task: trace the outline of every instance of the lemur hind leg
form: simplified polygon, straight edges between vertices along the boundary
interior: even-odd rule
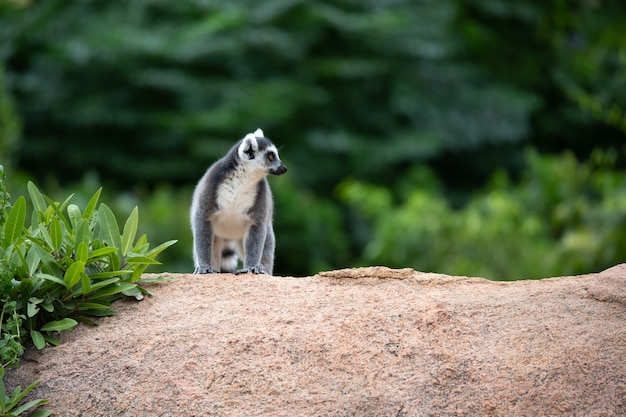
[[[275,238],[273,228],[271,224],[268,224],[265,242],[263,249],[261,260],[261,264],[265,267],[267,274],[271,275],[273,274],[274,260],[275,242]]]
[[[241,269],[236,271],[236,274],[250,273],[259,274],[267,274],[268,272],[265,267],[261,262],[261,259],[266,239],[267,229],[265,225],[255,225],[250,227],[243,241],[244,249],[244,267]]]

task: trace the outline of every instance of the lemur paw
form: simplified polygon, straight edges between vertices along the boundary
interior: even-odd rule
[[[194,273],[195,274],[204,274],[215,273],[220,272],[215,270],[209,265],[199,265],[195,268]]]
[[[235,272],[236,275],[249,273],[258,274],[267,274],[267,272],[265,268],[262,264],[258,264],[258,265],[251,267],[240,269]]]

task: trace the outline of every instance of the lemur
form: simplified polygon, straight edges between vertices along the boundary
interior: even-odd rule
[[[275,239],[272,222],[273,210],[273,200],[270,188],[266,178],[267,174],[282,175],[288,170],[280,159],[275,145],[265,137],[262,129],[257,129],[254,133],[250,133],[235,144],[225,156],[210,166],[197,185],[193,195],[190,213],[193,242],[194,274],[225,272],[264,274],[273,274]],[[243,261],[243,269],[236,270],[239,256]]]

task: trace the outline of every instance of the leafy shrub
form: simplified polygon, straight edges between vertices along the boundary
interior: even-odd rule
[[[29,226],[27,226],[27,204],[24,196],[18,197],[11,207],[4,181],[4,171],[0,165],[0,299],[2,306],[0,313],[1,336],[0,343],[0,380],[6,366],[17,366],[25,344],[30,339],[39,350],[48,344],[60,344],[54,333],[73,329],[79,322],[94,323],[90,317],[106,316],[115,314],[110,305],[113,301],[126,295],[140,299],[150,292],[141,285],[158,279],[143,279],[142,274],[149,265],[159,264],[155,257],[177,241],[171,240],[151,249],[145,234],[136,239],[138,227],[138,207],[134,208],[125,222],[121,234],[117,220],[111,209],[104,203],[98,204],[101,188],[94,194],[82,210],[75,204],[70,203],[72,195],[60,204],[42,194],[32,182],[27,183],[32,206]],[[5,394],[4,383],[0,382],[0,409],[4,415],[16,415],[43,404],[46,400],[34,400],[18,407],[19,402],[38,382],[37,380],[22,392],[18,387],[10,397]],[[44,416],[51,414],[46,410],[40,410],[33,415]]]
[[[145,234],[135,241],[138,224],[138,211],[137,206],[130,214],[121,233],[116,219],[110,208],[104,203],[98,204],[101,189],[96,192],[82,211],[76,204],[70,204],[71,196],[62,203],[55,202],[42,194],[33,183],[28,183],[28,189],[33,207],[30,226],[26,227],[26,199],[22,196],[17,199],[7,216],[0,242],[0,259],[4,259],[2,270],[2,300],[10,316],[14,318],[14,329],[9,329],[9,319],[2,331],[20,342],[28,335],[38,349],[43,348],[47,342],[55,345],[60,342],[54,336],[55,332],[72,329],[80,321],[91,323],[89,316],[103,316],[115,314],[110,307],[112,302],[124,295],[139,298],[149,291],[140,285],[146,282],[141,276],[148,265],[157,264],[156,256],[176,241],[169,241],[151,249]]]
[[[575,274],[602,269],[624,260],[626,252],[626,237],[622,232],[626,226],[626,174],[614,169],[616,153],[596,151],[589,162],[581,163],[570,153],[554,156],[541,156],[531,150],[525,154],[528,168],[520,183],[514,184],[504,172],[495,174],[486,190],[476,194],[463,209],[453,209],[441,193],[432,187],[427,190],[414,187],[398,204],[391,190],[354,181],[344,181],[338,188],[338,193],[352,208],[367,228],[369,234],[363,240],[362,264],[382,264],[393,267],[411,266],[417,269],[459,275],[471,275],[504,280]]]
[[[19,402],[39,383],[39,380],[35,381],[22,391],[20,387],[15,388],[15,389],[11,395],[7,395],[3,380],[2,379],[4,375],[4,368],[0,366],[0,417],[8,417],[19,416],[23,413],[29,410],[40,406],[47,403],[47,400],[39,399],[30,401],[25,404],[18,406]],[[39,410],[29,415],[32,417],[46,417],[51,415],[51,412],[47,410]]]
[[[170,247],[159,255],[160,264],[156,263],[148,266],[146,272],[158,273],[166,271],[175,272],[193,272],[192,247],[192,237],[188,214],[191,203],[192,188],[194,184],[190,183],[187,187],[175,187],[169,184],[161,184],[150,188],[137,185],[125,190],[117,188],[112,184],[105,181],[92,171],[84,175],[80,180],[69,185],[61,185],[55,178],[48,178],[44,185],[48,195],[55,201],[62,201],[71,193],[73,203],[81,207],[86,206],[93,195],[93,191],[104,185],[100,197],[100,201],[106,201],[107,205],[115,215],[119,224],[123,224],[126,219],[120,214],[132,212],[136,205],[141,208],[141,220],[136,231],[138,235],[146,234],[153,242],[161,242],[173,239],[177,239],[177,244]],[[28,195],[27,183],[29,178],[17,181],[13,178],[9,183],[11,189],[15,195]]]
[[[142,221],[137,232],[146,234],[156,241],[162,241],[173,238],[179,242],[162,255],[162,265],[150,265],[149,272],[155,272],[172,271],[193,273],[192,246],[192,236],[188,214],[191,203],[192,187],[185,187],[175,188],[169,185],[161,185],[148,192],[140,188],[131,193],[121,193],[107,198],[115,212],[121,213],[128,212],[135,206],[139,205],[142,210]]]

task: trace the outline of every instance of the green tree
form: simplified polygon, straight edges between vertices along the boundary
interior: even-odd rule
[[[618,0],[595,2],[538,2],[530,0],[353,1],[270,0],[260,3],[237,0],[227,2],[134,0],[127,2],[70,2],[54,0],[22,4],[0,2],[0,61],[5,67],[6,90],[15,98],[16,111],[24,123],[24,133],[12,163],[43,181],[55,176],[63,186],[79,182],[91,170],[114,187],[149,197],[164,182],[170,183],[173,202],[163,214],[163,192],[154,193],[154,229],[169,230],[161,222],[186,216],[184,197],[209,164],[225,153],[235,140],[259,126],[282,148],[281,155],[291,169],[276,193],[285,210],[276,217],[280,253],[278,273],[311,273],[323,267],[349,265],[358,258],[368,226],[350,216],[350,211],[333,193],[337,184],[350,177],[389,189],[393,202],[403,198],[398,189],[413,189],[423,178],[414,167],[425,164],[441,183],[440,196],[450,208],[463,207],[497,170],[503,169],[514,179],[523,178],[526,165],[522,150],[530,144],[543,153],[572,149],[581,160],[588,160],[596,149],[618,148],[624,144],[624,41],[621,26],[625,13]],[[321,233],[325,225],[341,225],[342,233]],[[331,249],[306,257],[301,252],[325,247]],[[311,204],[316,210],[302,217],[302,204]],[[620,153],[615,168],[625,163]],[[180,244],[179,254],[190,253]]]
[[[16,115],[13,101],[6,89],[4,77],[4,67],[0,62],[0,164],[8,164],[11,160],[11,156],[15,150],[20,133],[21,125]],[[6,168],[10,168],[8,165]]]
[[[556,156],[541,156],[534,152],[526,152],[526,158],[529,168],[519,184],[514,185],[504,171],[494,175],[488,188],[474,195],[463,209],[453,209],[438,190],[437,184],[431,182],[430,190],[418,189],[406,190],[402,201],[395,202],[390,190],[356,181],[345,181],[338,189],[342,198],[352,206],[357,217],[361,217],[370,230],[362,242],[363,247],[362,264],[380,264],[396,267],[411,266],[419,270],[506,280],[575,274],[601,270],[623,261],[626,250],[626,239],[622,232],[626,225],[626,173],[614,169],[617,154],[613,152],[595,152],[590,162],[579,162],[571,152]]]
[[[311,2],[276,0],[253,6],[242,0],[225,3],[132,1],[124,3],[67,2],[55,0],[5,12],[1,21],[6,42],[0,56],[7,63],[9,84],[25,122],[24,144],[18,160],[39,176],[45,175],[38,160],[62,158],[64,165],[55,167],[55,173],[65,181],[92,169],[124,186],[127,178],[153,183],[163,180],[189,184],[211,162],[248,131],[261,125],[279,144],[285,145],[284,153],[299,167],[298,181],[322,191],[348,173],[393,181],[390,168],[425,160],[449,149],[472,149],[482,144],[521,141],[528,133],[528,116],[536,101],[535,96],[506,83],[496,84],[463,53],[464,43],[454,27],[458,12],[455,1],[424,2],[398,1],[387,4],[371,1]]]

